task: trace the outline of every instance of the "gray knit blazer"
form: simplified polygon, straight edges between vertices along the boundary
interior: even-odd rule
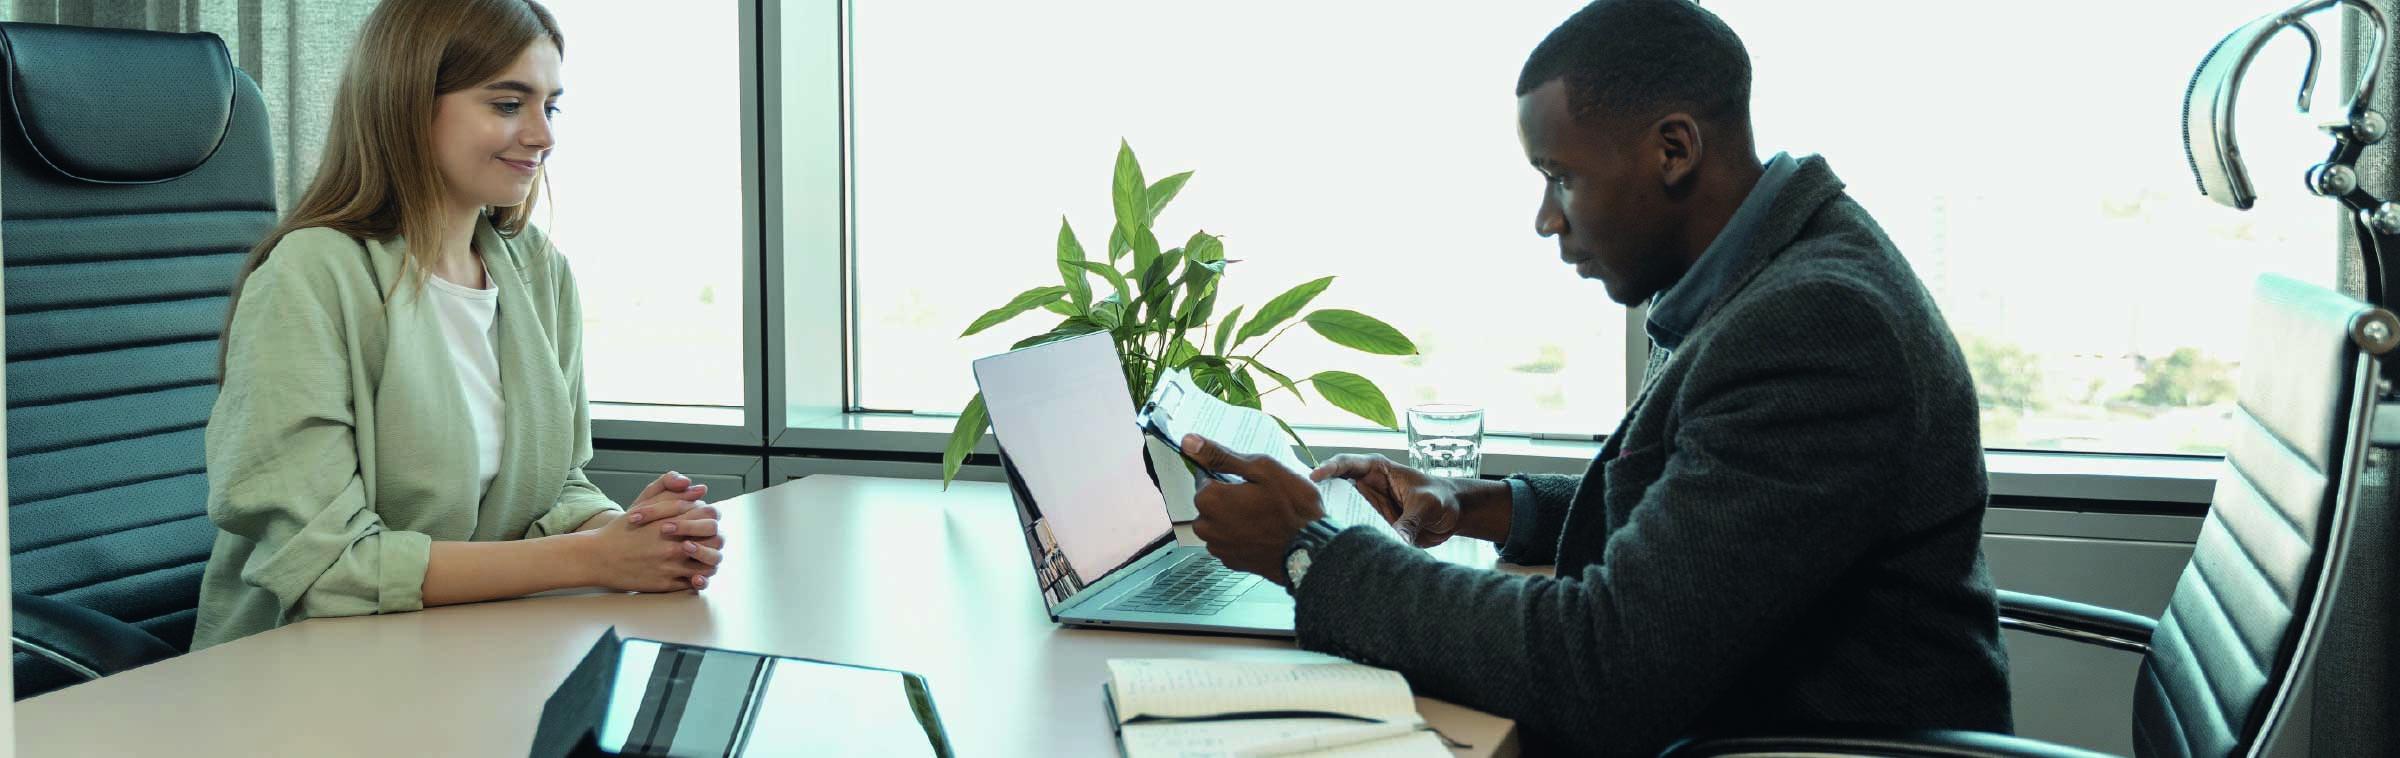
[[[1441,563],[1362,527],[1348,529],[1318,554],[1297,599],[1300,644],[1402,672],[1419,692],[1516,719],[1532,753],[1651,755],[1683,735],[1773,732],[1836,724],[2008,731],[2011,727],[2005,652],[1999,639],[1994,595],[1978,543],[1987,487],[1973,384],[1956,342],[1909,265],[1820,157],[1805,159],[1755,234],[1752,259],[1650,382],[1583,476],[1524,475],[1534,508],[1518,508],[1502,555],[1511,562],[1556,565],[1556,578],[1517,576]]]

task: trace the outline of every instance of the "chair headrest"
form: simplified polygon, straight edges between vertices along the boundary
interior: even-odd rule
[[[4,57],[8,100],[3,128],[18,131],[37,159],[69,178],[98,183],[154,183],[172,180],[193,171],[213,156],[229,130],[236,90],[230,57],[222,40],[209,32],[183,34],[23,23],[0,23],[0,57]]]

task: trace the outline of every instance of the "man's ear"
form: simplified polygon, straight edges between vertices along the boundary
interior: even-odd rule
[[[1678,112],[1668,114],[1655,122],[1651,130],[1655,138],[1662,185],[1669,189],[1679,188],[1696,173],[1704,154],[1701,132],[1695,119],[1687,113]]]

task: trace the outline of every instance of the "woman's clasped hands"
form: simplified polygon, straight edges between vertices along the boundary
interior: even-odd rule
[[[622,515],[590,531],[594,539],[589,552],[598,586],[637,592],[669,592],[688,588],[705,589],[723,561],[724,537],[719,533],[720,512],[704,500],[707,486],[671,470],[650,483]]]

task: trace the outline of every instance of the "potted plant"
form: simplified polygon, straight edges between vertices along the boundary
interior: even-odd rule
[[[1039,309],[1062,317],[1047,330],[1013,344],[1012,350],[1105,330],[1113,336],[1129,391],[1129,415],[1169,370],[1187,370],[1201,388],[1230,404],[1259,409],[1263,396],[1284,390],[1305,401],[1301,386],[1310,386],[1329,403],[1387,429],[1398,426],[1388,397],[1371,381],[1352,372],[1320,371],[1298,380],[1261,362],[1260,355],[1288,330],[1303,323],[1330,342],[1371,354],[1401,356],[1417,354],[1414,343],[1387,323],[1357,311],[1327,308],[1303,312],[1336,279],[1331,275],[1297,285],[1248,314],[1238,305],[1216,319],[1217,287],[1229,264],[1221,238],[1200,230],[1181,246],[1163,250],[1151,224],[1194,174],[1187,171],[1147,184],[1130,145],[1121,141],[1112,182],[1113,225],[1104,260],[1092,260],[1063,215],[1055,253],[1061,284],[1030,288],[974,320],[960,336],[970,336]],[[989,428],[984,403],[979,393],[970,400],[956,423],[943,457],[944,487]],[[1290,425],[1276,418],[1309,460],[1315,459]]]

